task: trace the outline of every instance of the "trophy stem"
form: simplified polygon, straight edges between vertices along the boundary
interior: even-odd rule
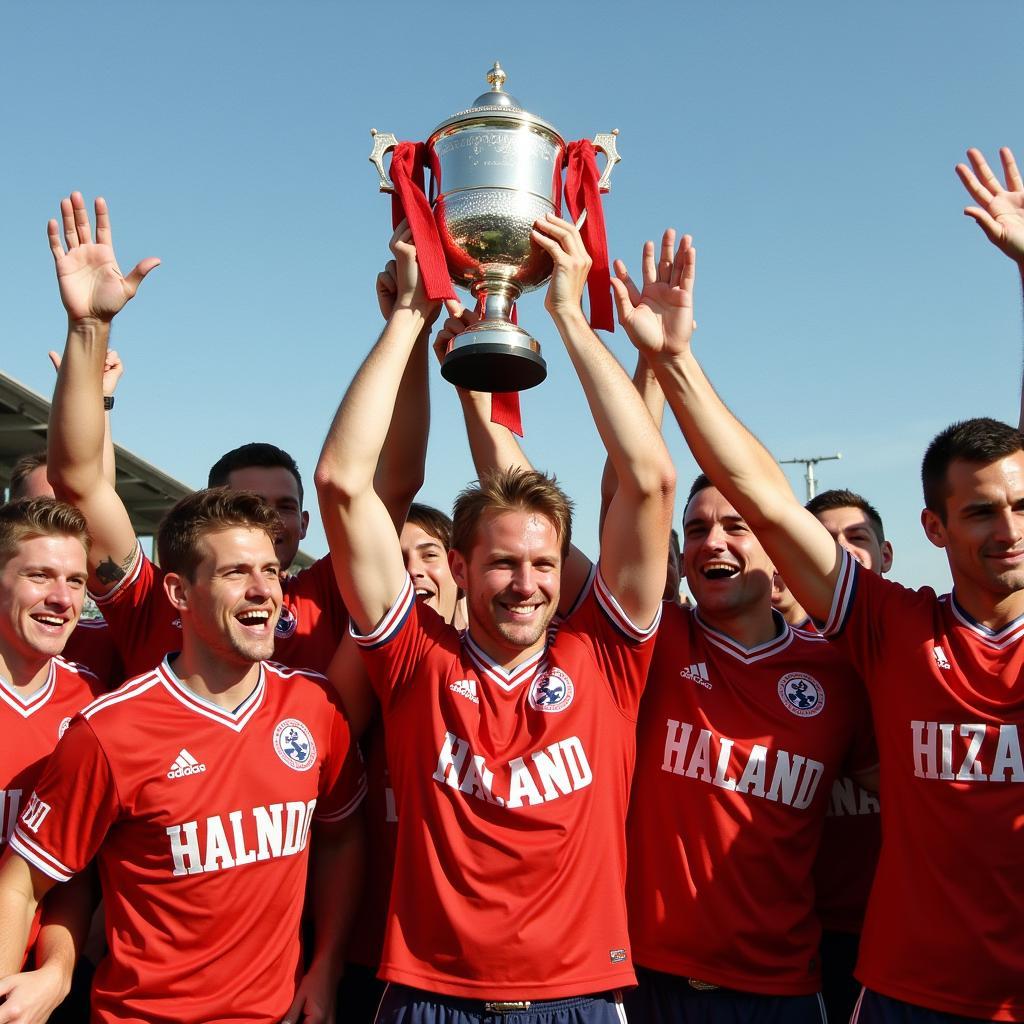
[[[521,289],[507,280],[484,280],[474,287],[473,294],[478,300],[482,300],[482,320],[487,321],[502,321],[511,322],[511,314],[513,306],[521,294]]]
[[[484,280],[473,286],[472,293],[482,304],[482,319],[458,336],[442,363],[442,376],[455,385],[470,390],[494,392],[521,391],[535,386],[543,381],[546,375],[546,365],[540,354],[540,346],[533,338],[511,321],[512,307],[523,290],[508,280]]]

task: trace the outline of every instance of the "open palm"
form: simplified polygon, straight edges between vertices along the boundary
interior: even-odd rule
[[[620,322],[635,347],[646,356],[680,353],[688,347],[695,326],[693,316],[693,294],[696,254],[690,235],[685,235],[676,250],[674,229],[667,229],[663,235],[660,261],[655,262],[653,241],[645,243],[642,260],[643,288],[639,289],[629,276],[624,262],[615,260],[616,277],[612,282]]]
[[[62,246],[57,221],[51,219],[47,226],[48,239],[53,256],[62,301],[72,321],[92,318],[105,321],[111,320],[135,294],[142,280],[161,260],[149,257],[137,264],[127,276],[123,275],[117,263],[112,243],[108,208],[102,197],[95,200],[96,226],[96,240],[93,241],[88,215],[81,193],[76,192],[61,201],[64,241]]]
[[[1006,185],[1001,184],[978,149],[968,149],[972,169],[963,164],[957,164],[956,172],[978,206],[966,207],[964,212],[978,223],[990,241],[1017,262],[1024,262],[1024,184],[1011,150],[1005,147],[999,150]]]

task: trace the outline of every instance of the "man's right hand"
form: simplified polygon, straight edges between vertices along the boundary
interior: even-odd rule
[[[645,242],[642,261],[643,288],[638,290],[621,259],[614,262],[616,275],[611,281],[620,322],[634,346],[647,358],[679,355],[688,349],[695,325],[693,318],[693,295],[696,255],[690,235],[684,235],[679,247],[675,250],[675,231],[670,228],[663,233],[659,262],[655,262],[653,241]]]
[[[135,294],[144,277],[161,262],[152,256],[139,262],[126,277],[121,273],[113,250],[109,214],[105,200],[97,198],[95,202],[96,238],[93,242],[88,214],[81,193],[75,192],[61,201],[64,242],[62,246],[57,220],[48,221],[47,234],[54,261],[62,301],[72,323],[92,320],[109,322]]]
[[[417,256],[411,229],[404,219],[397,226],[388,245],[394,255],[393,282],[394,291],[391,299],[391,308],[388,319],[398,310],[410,309],[420,314],[427,325],[433,324],[440,312],[441,304],[427,298],[418,265]],[[384,275],[378,275],[377,288],[378,302],[383,313],[387,305],[391,285],[383,277],[392,275],[392,262],[388,263]]]
[[[1024,184],[1011,150],[1004,146],[999,152],[1006,182],[1005,188],[990,168],[981,152],[973,147],[966,152],[974,170],[961,163],[956,165],[956,173],[977,205],[965,208],[963,213],[976,221],[991,242],[1024,269]]]

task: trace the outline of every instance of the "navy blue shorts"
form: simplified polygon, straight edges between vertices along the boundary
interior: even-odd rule
[[[780,996],[746,993],[722,987],[698,988],[688,978],[637,967],[638,988],[626,993],[626,1007],[630,1020],[643,1024],[828,1024],[820,993],[803,996]]]
[[[395,984],[388,984],[376,1017],[376,1024],[624,1024],[627,1020],[620,994],[606,993],[530,1003],[528,1008],[517,1008],[507,1003],[495,1003],[442,995]]]
[[[865,988],[859,998],[849,1024],[979,1024],[980,1019],[922,1007],[889,997]]]

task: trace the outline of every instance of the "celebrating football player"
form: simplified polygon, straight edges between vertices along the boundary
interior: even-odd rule
[[[599,574],[587,598],[551,638],[548,629],[559,602],[561,566],[570,542],[571,512],[569,501],[549,477],[523,470],[491,474],[456,500],[450,559],[454,578],[467,595],[469,627],[463,636],[416,597],[395,531],[373,487],[373,474],[398,385],[421,325],[434,308],[421,291],[409,230],[400,225],[392,242],[398,263],[399,292],[390,321],[349,388],[325,444],[316,480],[336,571],[384,716],[390,772],[399,808],[397,862],[381,974],[390,983],[377,1019],[482,1020],[495,1013],[517,1013],[518,1020],[619,1021],[622,1008],[612,990],[633,983],[624,906],[625,847],[623,822],[635,745],[634,718],[646,674],[664,586],[674,475],[665,446],[622,369],[589,328],[579,305],[590,261],[575,228],[554,217],[537,223],[533,238],[553,259],[554,271],[546,302],[578,374],[621,484],[604,523]]]

